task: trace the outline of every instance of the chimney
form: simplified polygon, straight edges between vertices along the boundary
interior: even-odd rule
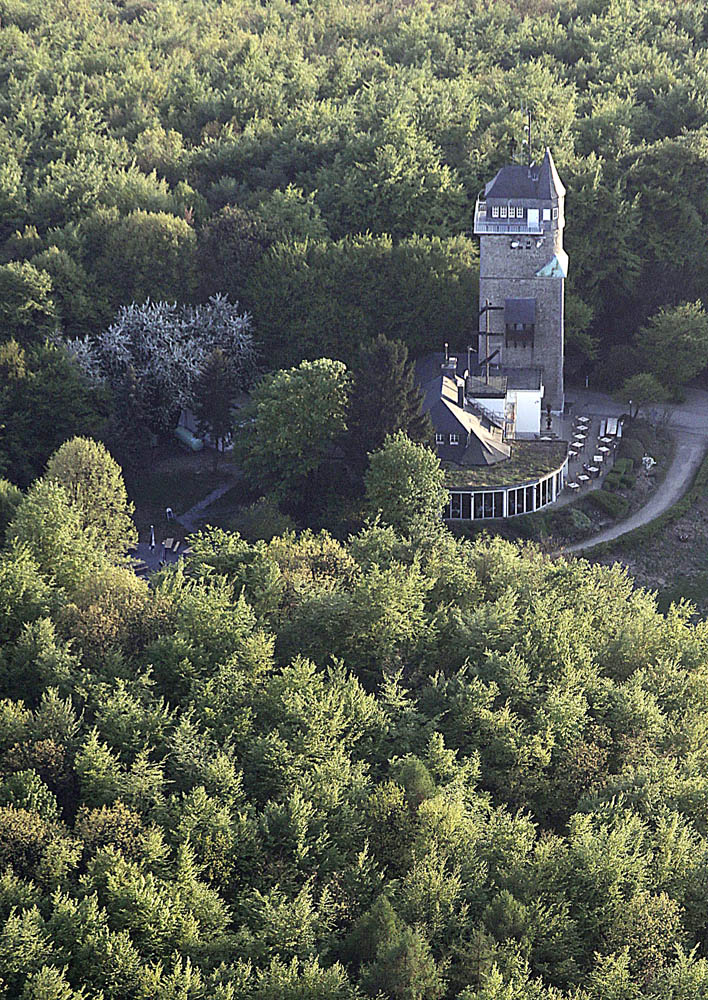
[[[458,405],[460,408],[464,408],[465,398],[465,387],[464,382],[459,382],[457,387],[458,391]]]
[[[456,355],[450,355],[449,350],[449,345],[446,341],[445,346],[445,359],[441,365],[441,370],[443,374],[453,378],[456,376],[458,359]]]

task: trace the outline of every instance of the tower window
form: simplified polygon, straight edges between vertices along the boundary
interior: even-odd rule
[[[555,207],[553,209],[553,218],[554,220],[558,218],[558,209],[559,208]]]
[[[534,347],[534,342],[536,315],[536,303],[534,299],[526,298],[518,299],[505,299],[504,314],[506,341],[506,346],[523,347]]]
[[[519,323],[506,323],[506,347],[528,347],[533,348],[534,344],[535,324]]]
[[[436,445],[441,445],[445,443],[445,437],[444,433],[436,432],[435,439]]]
[[[494,218],[498,218],[499,216],[499,207],[497,206],[492,206],[492,217]]]
[[[459,434],[455,433],[450,433],[449,437],[449,441],[450,445],[459,445]]]
[[[507,215],[507,210],[506,206],[500,206],[500,216],[504,219]]]
[[[517,218],[523,218],[524,214],[524,210],[522,206],[517,206],[516,213]]]

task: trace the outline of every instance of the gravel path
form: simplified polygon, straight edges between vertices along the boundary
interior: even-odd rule
[[[176,520],[180,522],[186,532],[193,532],[201,521],[206,510],[214,503],[228,492],[235,484],[238,477],[233,477],[216,488],[204,498],[183,514],[177,515]]]
[[[700,465],[708,450],[708,434],[682,428],[676,430],[676,449],[672,463],[667,472],[665,478],[647,504],[625,520],[614,525],[583,541],[563,548],[562,554],[585,552],[600,544],[620,538],[627,533],[654,520],[687,492]]]
[[[155,572],[165,564],[177,562],[182,555],[186,546],[182,543],[176,553],[165,549],[161,543],[162,539],[156,536],[156,545],[152,550],[148,542],[142,542],[138,544],[133,552],[133,564],[139,575]],[[208,508],[230,490],[238,480],[238,475],[233,477],[221,484],[186,512],[176,516],[176,521],[180,523],[186,534],[195,531],[202,521],[205,513]],[[169,527],[164,530],[169,534]]]

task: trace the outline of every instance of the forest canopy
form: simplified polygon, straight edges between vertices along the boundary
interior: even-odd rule
[[[405,339],[414,352],[439,346],[441,336],[465,344],[474,314],[475,244],[469,237],[476,194],[502,164],[525,156],[522,106],[533,109],[532,153],[550,145],[568,193],[566,243],[571,262],[568,290],[569,365],[586,365],[588,352],[615,381],[631,375],[631,352],[611,354],[613,345],[626,344],[656,311],[701,298],[708,278],[708,207],[703,180],[708,166],[708,74],[705,12],[700,4],[642,0],[541,0],[535,3],[448,0],[397,5],[389,0],[311,0],[305,3],[199,0],[1,0],[0,5],[0,247],[14,298],[19,312],[3,321],[9,334],[21,341],[22,319],[30,310],[74,337],[106,328],[119,306],[150,297],[201,302],[219,291],[253,311],[255,330],[275,368],[333,352],[347,362],[360,341],[384,333]]]
[[[497,539],[455,540],[444,528],[412,527],[408,537],[374,523],[341,543],[326,532],[287,533],[254,543],[217,528],[191,536],[192,554],[145,583],[121,562],[130,530],[106,545],[105,514],[95,503],[95,482],[110,497],[117,520],[129,511],[116,465],[105,450],[79,439],[64,446],[25,496],[5,490],[6,542],[0,550],[0,997],[36,1000],[510,1000],[694,1000],[708,991],[708,782],[706,768],[708,625],[691,623],[688,605],[658,614],[654,597],[634,587],[622,569],[556,561]]]

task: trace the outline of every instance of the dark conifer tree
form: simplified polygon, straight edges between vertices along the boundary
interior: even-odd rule
[[[214,467],[217,468],[219,452],[223,450],[224,441],[232,429],[232,418],[231,411],[235,390],[235,381],[228,358],[222,349],[216,348],[208,356],[197,378],[194,390],[194,412],[201,433],[209,433],[215,445],[214,458]]]
[[[375,340],[361,347],[354,371],[354,386],[351,397],[349,417],[349,449],[352,463],[359,468],[365,468],[368,453],[379,449],[388,435],[402,431],[412,440],[419,443],[430,443],[433,431],[428,413],[422,413],[423,395],[416,382],[414,366],[408,357],[408,349],[403,342],[389,339],[382,334]]]

